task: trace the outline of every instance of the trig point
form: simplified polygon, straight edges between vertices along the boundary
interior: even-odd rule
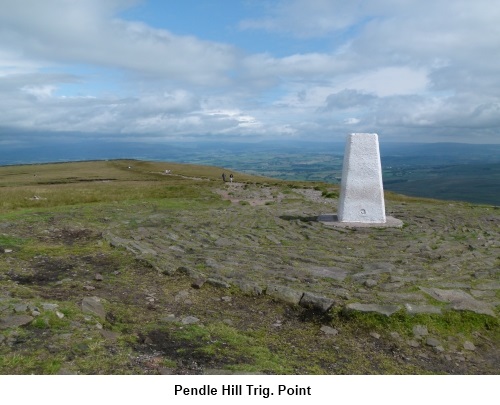
[[[318,220],[326,224],[341,227],[402,227],[402,221],[385,215],[385,208],[381,165],[378,139],[378,135],[374,133],[353,133],[348,136],[345,151],[342,172],[341,188],[337,215],[332,214],[320,215]]]
[[[378,135],[373,133],[354,133],[349,135],[346,144],[343,164],[340,196],[338,212],[338,221],[345,222],[385,223],[386,221],[381,164],[379,150]]]

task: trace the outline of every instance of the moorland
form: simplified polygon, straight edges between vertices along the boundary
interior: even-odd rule
[[[404,222],[403,228],[333,228],[316,220],[320,214],[336,212],[338,185],[309,179],[292,181],[236,172],[232,168],[129,160],[0,166],[0,374],[497,374],[499,370],[500,330],[499,322],[500,214],[496,206],[408,197],[386,191],[386,212]],[[234,183],[222,182],[222,171],[235,173]]]

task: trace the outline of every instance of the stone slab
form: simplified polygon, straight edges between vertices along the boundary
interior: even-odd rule
[[[84,297],[81,304],[82,312],[87,313],[89,313],[95,315],[104,321],[106,313],[104,308],[101,302],[101,299],[98,297],[92,296],[94,297]]]
[[[336,336],[339,333],[337,329],[331,327],[326,325],[323,325],[320,329],[320,331],[324,333],[326,335]]]
[[[264,292],[263,288],[259,285],[256,283],[250,281],[242,280],[235,280],[234,279],[233,284],[237,287],[244,293],[250,295],[258,296],[263,294]]]
[[[308,292],[305,292],[300,300],[299,304],[303,307],[318,310],[322,312],[327,312],[331,307],[335,305],[335,301],[332,299]]]
[[[467,293],[461,290],[448,290],[433,288],[420,287],[420,290],[429,295],[433,298],[439,301],[449,303],[451,304],[451,308],[455,310],[466,310],[481,314],[487,314],[485,315],[496,316],[491,306],[486,303],[477,300]]]
[[[32,316],[24,315],[14,315],[3,318],[0,319],[0,329],[5,329],[15,327],[23,326],[28,324],[32,322],[34,318]]]
[[[311,266],[306,269],[312,274],[317,277],[321,277],[328,278],[338,281],[344,281],[348,274],[348,271],[344,269],[336,267],[329,267]]]
[[[415,314],[441,314],[442,312],[441,308],[431,305],[419,305],[407,303],[405,303],[404,307],[408,314],[414,315]]]
[[[404,222],[391,216],[386,216],[386,221],[383,223],[377,223],[347,222],[343,222],[339,221],[338,216],[335,212],[334,214],[323,214],[318,216],[317,221],[325,225],[330,226],[341,228],[401,228]]]
[[[400,306],[387,304],[386,305],[378,304],[349,303],[345,306],[344,311],[348,313],[351,312],[377,313],[382,315],[389,316],[396,312],[400,309]]]
[[[116,342],[118,338],[120,335],[119,333],[108,330],[103,329],[99,331],[102,336],[108,341],[112,342]]]
[[[298,305],[303,296],[303,292],[292,289],[291,288],[279,285],[269,284],[266,289],[266,295],[276,298],[280,300],[291,304]]]

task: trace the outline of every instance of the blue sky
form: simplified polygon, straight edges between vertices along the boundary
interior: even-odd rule
[[[364,0],[290,0],[286,1],[228,0],[138,1],[132,0],[0,0],[0,144],[34,143],[48,139],[110,140],[148,142],[207,139],[218,141],[271,139],[342,140],[350,132],[377,132],[384,141],[500,143],[500,6],[497,0]]]

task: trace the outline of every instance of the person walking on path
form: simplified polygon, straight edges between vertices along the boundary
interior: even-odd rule
[[[232,184],[233,180],[233,175],[231,172],[230,177],[230,181]]]
[[[222,176],[223,182],[226,182],[226,177],[225,173],[222,173]]]

